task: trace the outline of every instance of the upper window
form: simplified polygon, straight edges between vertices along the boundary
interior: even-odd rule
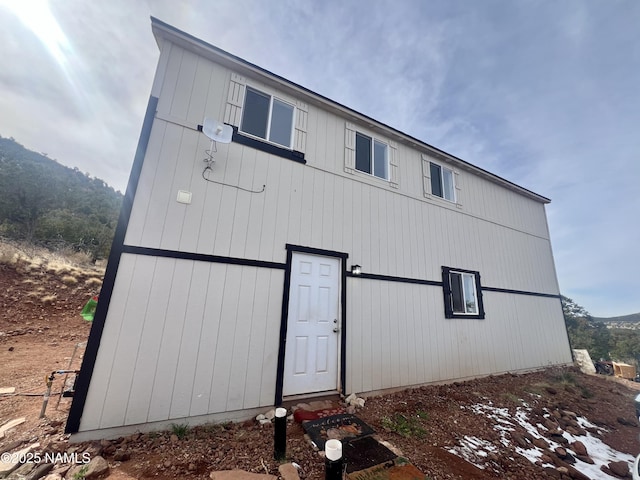
[[[443,267],[443,283],[445,302],[445,314],[446,318],[476,318],[483,319],[485,316],[480,287],[480,277],[478,272],[463,270],[452,269],[448,267]]]
[[[431,191],[433,195],[438,196],[452,202],[455,202],[454,177],[453,170],[434,163],[430,163]]]
[[[291,148],[293,129],[294,106],[281,100],[247,86],[246,90],[240,130],[244,132],[269,141],[287,148]]]
[[[355,163],[356,170],[367,173],[386,180],[388,179],[388,145],[363,134],[356,132]]]

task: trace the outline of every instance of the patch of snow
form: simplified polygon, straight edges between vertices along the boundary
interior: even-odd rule
[[[516,452],[521,455],[528,459],[530,462],[535,464],[541,457],[543,453],[539,448],[535,447],[531,449],[525,449],[520,447],[516,447]]]
[[[532,408],[527,405],[517,407],[515,415],[511,415],[507,408],[493,407],[490,401],[488,404],[476,404],[469,407],[474,413],[495,421],[494,430],[500,434],[500,443],[506,447],[511,447],[510,437],[507,433],[515,430],[516,425],[522,426],[533,438],[545,438],[549,445],[551,451],[560,446],[572,452],[570,445],[563,445],[545,437],[539,432],[548,430],[539,423],[533,426],[528,418]],[[563,432],[563,436],[571,443],[581,441],[587,449],[588,453],[594,464],[585,463],[576,458],[575,468],[582,473],[592,478],[601,478],[603,474],[599,467],[613,461],[624,461],[629,463],[629,468],[633,468],[634,457],[630,455],[614,450],[596,437],[589,433],[583,436]],[[465,436],[456,447],[447,450],[484,470],[485,466],[482,461],[486,459],[488,453],[497,452],[497,447],[485,440],[472,436]],[[533,446],[528,449],[516,447],[515,451],[520,455],[526,458],[532,463],[539,463],[543,453],[543,449]],[[577,417],[578,424],[583,428],[594,428],[601,432],[607,431],[595,425],[583,417]],[[543,467],[555,468],[554,465],[543,463]],[[549,416],[548,412],[545,417]]]
[[[607,430],[601,427],[599,427],[592,423],[587,420],[586,418],[582,417],[576,417],[576,420],[579,426],[583,428],[591,428],[596,429],[601,432],[607,432]]]
[[[626,461],[629,465],[630,471],[636,458],[631,455],[626,454],[613,449],[598,438],[589,433],[585,436],[575,436],[568,433],[564,432],[562,436],[571,442],[580,441],[584,444],[587,450],[589,457],[594,461],[593,465],[582,462],[576,458],[576,463],[575,468],[588,476],[601,474],[600,465],[606,465],[610,462],[615,461]],[[571,450],[569,446],[567,449]]]
[[[489,455],[487,454],[497,451],[497,447],[487,441],[474,436],[464,436],[463,439],[459,440],[459,445],[448,450],[449,453],[452,453],[464,459],[481,469],[485,469],[485,465],[478,460],[484,459]]]

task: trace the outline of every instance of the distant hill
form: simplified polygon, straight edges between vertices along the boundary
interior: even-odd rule
[[[599,317],[591,317],[592,321],[596,322],[605,323],[640,323],[640,313],[633,314],[622,316],[605,318]]]
[[[93,178],[76,168],[69,168],[42,154],[29,150],[11,138],[0,137],[0,236],[33,243],[53,249],[66,249],[87,252],[94,260],[108,255],[117,222],[123,195],[98,178]]]

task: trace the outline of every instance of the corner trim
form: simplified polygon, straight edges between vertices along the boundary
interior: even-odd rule
[[[158,97],[150,96],[147,107],[125,195],[122,205],[108,260],[106,271],[84,357],[77,380],[76,388],[65,428],[65,433],[74,433],[78,432],[94,368],[118,269],[121,256],[123,252],[124,240],[129,221],[136,192],[150,137],[158,102]]]

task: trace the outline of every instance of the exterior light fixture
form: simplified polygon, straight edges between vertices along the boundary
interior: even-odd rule
[[[361,266],[359,265],[352,265],[351,268],[351,274],[354,275],[360,275],[361,273]]]

